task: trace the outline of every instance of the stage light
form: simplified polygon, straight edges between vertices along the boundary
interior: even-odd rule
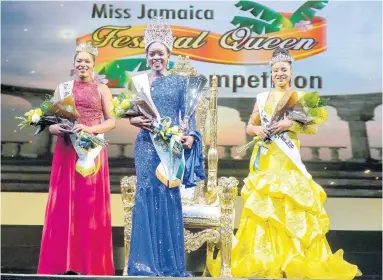
[[[371,170],[365,170],[364,173],[367,174],[371,173]]]
[[[72,30],[61,30],[60,33],[60,37],[64,39],[71,39],[75,38],[75,32]]]
[[[334,185],[336,183],[332,181],[331,180],[330,185]]]

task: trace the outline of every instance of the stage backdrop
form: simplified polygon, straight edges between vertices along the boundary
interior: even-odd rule
[[[2,84],[52,90],[61,82],[70,79],[75,47],[78,42],[91,41],[100,48],[97,60],[97,72],[106,76],[113,94],[117,94],[122,90],[128,73],[147,70],[142,38],[145,26],[153,16],[163,16],[171,26],[175,37],[172,62],[176,61],[177,55],[188,55],[200,73],[210,77],[214,73],[220,76],[219,145],[237,146],[246,142],[244,127],[253,106],[253,98],[270,87],[270,69],[267,63],[274,49],[278,47],[289,48],[296,61],[293,65],[294,86],[307,92],[317,90],[324,96],[330,96],[329,121],[323,125],[317,136],[302,136],[302,145],[313,147],[339,147],[340,158],[344,160],[367,157],[380,158],[379,151],[381,144],[381,102],[380,98],[382,83],[382,15],[381,2],[355,1],[173,1],[142,2],[138,1],[112,2],[108,1],[80,2],[55,1],[47,2],[12,2],[2,2]],[[28,96],[18,97],[2,94],[2,141],[34,141],[31,130],[18,131],[14,116],[22,113],[34,104]],[[129,126],[127,120],[120,120],[116,129],[106,136],[114,143],[133,143],[137,131]],[[326,160],[331,159],[331,150],[325,148],[320,150],[320,157]],[[311,157],[312,150],[306,150],[304,157]],[[242,156],[232,151],[231,156],[238,159]],[[111,147],[111,154],[119,152],[117,148]],[[131,148],[126,148],[127,155],[131,155]],[[25,154],[34,152],[25,148]]]

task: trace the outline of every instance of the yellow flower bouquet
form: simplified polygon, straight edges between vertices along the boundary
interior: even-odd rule
[[[137,113],[133,108],[133,104],[132,99],[135,95],[132,91],[126,91],[121,93],[117,96],[113,98],[111,112],[114,117],[118,119],[130,116],[138,115],[138,111]]]
[[[53,96],[47,96],[45,100],[41,104],[38,108],[32,109],[27,112],[21,117],[16,117],[16,119],[20,119],[21,121],[19,125],[20,129],[31,126],[36,126],[38,130],[33,134],[36,135],[44,130],[48,126],[53,124],[62,123],[64,118],[73,123],[77,120],[79,115],[76,109],[73,97],[69,96],[58,102],[53,102]]]
[[[38,108],[29,110],[21,117],[15,117],[21,120],[19,124],[20,129],[27,127],[33,126],[37,127],[34,135],[38,134],[51,125],[56,124],[64,124],[68,125],[69,129],[73,128],[79,118],[79,114],[75,106],[74,96],[70,95],[57,102],[54,102],[53,96],[47,96]],[[77,135],[81,147],[87,150],[91,149],[97,146],[107,146],[107,141],[98,137],[95,135],[82,132]]]

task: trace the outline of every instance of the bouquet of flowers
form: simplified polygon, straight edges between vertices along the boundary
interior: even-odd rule
[[[190,76],[188,79],[188,84],[186,92],[185,114],[180,126],[173,125],[170,118],[161,116],[151,98],[149,80],[147,74],[142,74],[134,77],[130,78],[125,91],[113,98],[111,113],[117,118],[138,116],[142,115],[151,120],[151,125],[147,129],[150,133],[155,148],[161,160],[161,163],[158,168],[157,176],[164,184],[170,187],[178,186],[184,169],[184,157],[181,137],[189,132],[189,122],[199,102],[205,95],[204,87],[207,82],[207,78],[203,76]]]
[[[157,117],[154,104],[147,98],[146,94],[142,91],[137,91],[133,88],[127,86],[125,90],[117,96],[113,98],[111,112],[114,117],[118,119],[122,118],[140,116],[144,116],[151,120],[155,122]]]
[[[307,93],[297,100],[293,106],[290,105],[291,99],[292,94],[286,93],[284,97],[278,103],[270,122],[267,128],[268,128],[274,123],[286,117],[291,120],[298,122],[304,125],[315,124],[322,124],[326,120],[328,116],[328,112],[325,108],[327,105],[329,99],[320,99],[319,94],[316,90],[315,92]],[[259,146],[263,146],[271,143],[271,139],[267,138],[263,140],[257,135],[253,140],[241,147],[237,149],[237,153],[240,153],[251,147],[253,144],[257,144]]]
[[[126,117],[138,115],[140,113],[136,110],[134,110],[132,100],[134,96],[134,93],[130,91],[124,91],[117,96],[113,98],[111,112],[114,117],[118,119]]]
[[[307,93],[302,96],[294,107],[286,110],[285,115],[291,120],[299,122],[303,124],[311,124],[309,123],[321,124],[327,119],[328,115],[328,111],[324,107],[328,105],[329,98],[325,99],[319,97],[319,94],[316,90],[315,92]]]
[[[47,127],[54,124],[63,124],[67,125],[69,129],[72,129],[76,123],[79,115],[76,109],[73,96],[70,95],[65,98],[55,103],[52,96],[47,96],[38,108],[30,110],[21,117],[16,117],[16,119],[20,119],[21,121],[19,125],[20,129],[27,127],[33,126],[37,127],[34,136],[40,133]],[[95,135],[88,133],[81,132],[76,135],[81,148],[88,150],[98,146],[107,146],[107,141]]]

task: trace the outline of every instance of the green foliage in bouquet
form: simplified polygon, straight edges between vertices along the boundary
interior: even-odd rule
[[[323,107],[327,106],[329,99],[321,98],[320,99],[319,94],[316,90],[315,92],[308,93],[303,96],[300,101],[307,115],[312,118],[313,122],[317,124],[321,124],[322,123],[326,120],[328,116],[328,111]]]
[[[15,118],[21,120],[21,121],[18,126],[19,126],[21,130],[23,128],[27,126],[28,127],[33,125],[37,125],[44,117],[49,109],[55,104],[53,101],[53,95],[47,95],[39,107],[35,109],[32,109],[25,113],[24,116],[18,116]]]
[[[132,98],[136,95],[136,93],[132,79],[131,75],[127,75],[125,86],[125,90],[122,92],[117,96],[113,98],[112,103],[111,113],[116,119],[123,118],[126,114],[127,116],[127,111],[132,109],[133,107],[133,103],[131,102]]]

